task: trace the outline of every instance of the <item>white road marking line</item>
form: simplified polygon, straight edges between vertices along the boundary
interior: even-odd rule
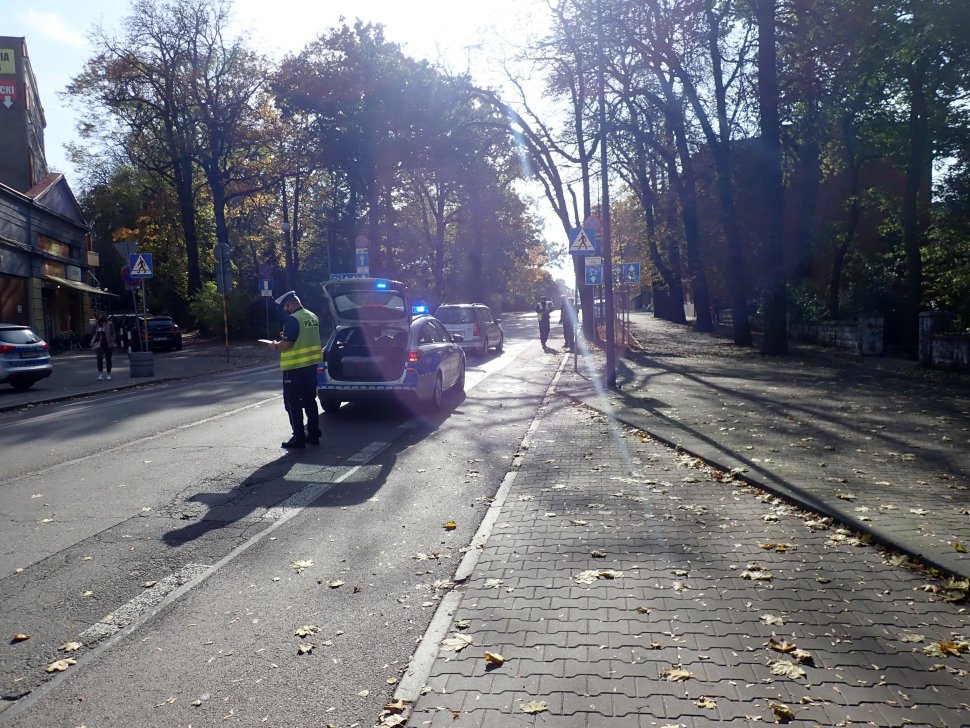
[[[188,564],[177,572],[166,577],[142,593],[116,609],[79,635],[78,640],[87,646],[102,639],[113,635],[136,621],[155,606],[162,602],[167,595],[179,587],[195,578],[212,567],[202,564]]]

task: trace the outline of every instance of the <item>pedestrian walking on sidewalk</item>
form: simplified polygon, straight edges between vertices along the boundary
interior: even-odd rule
[[[559,322],[563,328],[563,333],[565,344],[565,349],[570,350],[575,346],[575,336],[577,317],[573,299],[567,296],[562,296],[561,301],[560,318]]]
[[[551,314],[553,306],[551,301],[543,295],[537,303],[534,310],[537,315],[541,345],[545,350],[550,331],[551,319]]]
[[[322,362],[322,350],[319,318],[303,306],[295,291],[288,291],[275,300],[286,314],[280,341],[268,341],[272,349],[280,352],[280,365],[283,375],[283,401],[292,428],[292,437],[280,445],[285,449],[304,449],[307,443],[319,444],[321,434],[316,394],[317,365]],[[306,429],[304,429],[304,411],[306,415]]]
[[[116,337],[114,325],[105,314],[99,314],[95,323],[91,330],[91,348],[95,350],[96,354],[98,374],[97,380],[112,380],[112,355],[116,342]]]

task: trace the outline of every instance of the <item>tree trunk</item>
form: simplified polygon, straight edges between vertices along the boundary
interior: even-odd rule
[[[918,322],[922,299],[921,245],[925,234],[929,196],[924,192],[928,187],[927,169],[931,163],[929,135],[928,102],[925,91],[928,61],[922,53],[908,68],[907,75],[910,97],[909,122],[909,143],[904,196],[902,207],[903,237],[906,264],[903,315],[903,340],[908,350],[915,352],[918,345]]]
[[[767,209],[767,228],[765,232],[765,326],[761,353],[772,355],[788,354],[787,338],[786,281],[782,230],[784,223],[784,195],[782,186],[780,129],[775,28],[775,0],[759,0],[755,3],[759,33],[758,56],[758,69],[762,166],[763,199]]]

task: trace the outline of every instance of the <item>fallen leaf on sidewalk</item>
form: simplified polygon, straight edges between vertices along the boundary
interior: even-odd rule
[[[493,653],[486,651],[484,654],[484,659],[488,667],[497,667],[503,665],[505,661],[504,657],[497,653]]]
[[[698,707],[708,709],[714,709],[717,705],[716,701],[710,698],[702,696],[703,697],[698,698],[695,704]]]
[[[544,701],[532,700],[522,705],[522,711],[529,714],[536,714],[548,711],[549,709],[548,704]]]
[[[803,677],[807,674],[805,670],[792,662],[785,660],[770,662],[772,675],[783,676],[793,679],[797,679]]]
[[[594,569],[581,572],[573,577],[574,581],[581,584],[590,585],[601,579],[617,579],[623,577],[623,572],[614,570],[607,569],[601,570]]]
[[[685,681],[692,677],[692,673],[682,667],[676,666],[670,666],[661,671],[660,677],[668,681],[675,682]]]
[[[444,650],[459,652],[471,644],[472,644],[472,638],[466,635],[460,634],[454,634],[452,637],[442,640],[441,645]]]
[[[778,616],[766,613],[766,614],[761,615],[761,621],[765,624],[773,626],[783,626],[785,623],[783,618]]]
[[[781,723],[788,723],[796,717],[792,709],[787,705],[780,703],[771,702],[769,705],[774,715],[776,722]]]
[[[963,543],[957,542],[953,542],[949,544],[956,552],[961,553],[967,553],[967,547]]]

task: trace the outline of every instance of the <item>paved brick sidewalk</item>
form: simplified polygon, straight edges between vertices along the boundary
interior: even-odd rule
[[[425,690],[409,716],[407,726],[506,728],[517,726],[593,727],[750,725],[754,720],[774,724],[776,711],[793,710],[796,725],[958,726],[970,723],[967,676],[970,661],[962,645],[968,633],[965,609],[941,599],[939,584],[923,572],[891,565],[892,555],[758,490],[708,470],[698,459],[675,451],[567,397],[552,394],[545,402],[471,577],[460,587],[448,635],[464,635],[472,644],[457,652],[440,646]],[[500,653],[505,664],[488,669],[484,652]],[[774,638],[777,648],[806,650],[802,658],[769,648]],[[579,386],[574,375],[564,374],[558,384]]]
[[[826,512],[922,561],[970,578],[970,556],[959,549],[970,549],[970,377],[922,370],[913,362],[835,355],[814,348],[794,346],[790,357],[770,357],[642,314],[634,317],[634,333],[645,349],[617,360],[621,392],[595,397],[588,387],[598,375],[586,369],[568,377],[561,387],[590,403],[728,470],[741,467],[751,480],[806,505]],[[596,354],[591,363],[601,371],[604,356]]]

